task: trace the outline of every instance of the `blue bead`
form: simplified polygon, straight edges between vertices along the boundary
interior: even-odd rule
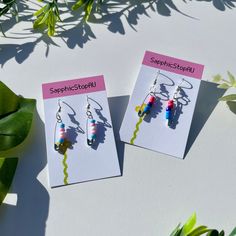
[[[94,123],[97,122],[93,119],[90,119],[89,121],[90,123]]]
[[[166,107],[166,111],[171,111],[171,109],[168,105],[168,107]]]
[[[91,136],[93,140],[94,139],[96,138],[96,134],[92,134]]]
[[[60,145],[61,144],[64,142],[64,138],[60,138],[59,141]]]
[[[60,126],[60,128],[65,128],[65,124],[63,123],[61,123]]]
[[[143,112],[145,113],[150,111],[151,107],[147,106],[146,105]]]
[[[170,119],[171,117],[171,111],[166,111],[166,117],[165,115],[166,119]]]
[[[147,106],[152,107],[153,103],[149,102],[148,102]]]

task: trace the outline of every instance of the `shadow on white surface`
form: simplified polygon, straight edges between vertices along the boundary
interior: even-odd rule
[[[178,8],[174,0],[144,0],[140,1],[134,0],[112,0],[106,0],[99,8],[96,14],[92,14],[89,20],[89,24],[83,21],[81,11],[75,11],[71,12],[71,16],[66,18],[63,14],[67,14],[68,10],[72,6],[73,2],[69,2],[67,7],[64,3],[59,3],[59,5],[61,16],[65,18],[63,22],[58,25],[57,29],[57,35],[53,38],[49,38],[46,33],[43,35],[37,31],[32,29],[32,24],[33,20],[32,15],[39,7],[34,4],[30,3],[33,6],[28,6],[28,2],[19,3],[19,16],[20,21],[26,22],[30,23],[31,27],[21,29],[21,31],[10,34],[8,33],[16,23],[14,17],[10,17],[1,23],[9,43],[0,45],[0,54],[1,52],[0,63],[3,68],[5,63],[14,58],[16,62],[20,64],[24,62],[31,55],[38,44],[42,42],[46,45],[45,57],[48,57],[50,46],[61,46],[54,42],[60,40],[66,44],[68,48],[72,49],[77,46],[83,48],[85,44],[97,38],[91,27],[93,24],[100,24],[106,26],[110,32],[125,35],[126,32],[125,27],[127,25],[135,31],[137,31],[136,27],[142,16],[150,17],[150,12],[152,11],[162,16],[169,17],[171,16],[173,11],[178,13],[189,19],[196,19],[196,18],[185,13]],[[225,11],[227,8],[231,9],[235,8],[235,0],[194,0],[203,2],[212,3],[215,8],[221,11]],[[11,39],[21,41],[24,43],[10,43]],[[189,3],[191,0],[182,0],[183,3]]]
[[[110,107],[111,116],[113,127],[116,143],[119,161],[121,173],[121,175],[123,175],[124,157],[124,148],[125,144],[120,139],[119,131],[121,126],[126,109],[128,104],[129,98],[128,94],[127,96],[123,96],[113,97],[108,98],[109,107]]]
[[[17,205],[15,206],[4,204],[0,207],[0,235],[5,236],[44,236],[45,232],[46,222],[48,217],[49,201],[49,195],[46,188],[41,184],[37,177],[44,168],[46,164],[46,149],[44,129],[44,125],[37,112],[34,121],[33,128],[26,141],[26,143],[15,151],[15,155],[20,157],[19,162],[10,191],[16,193],[18,198]],[[37,139],[37,142],[34,140]]]
[[[221,11],[225,11],[227,8],[231,9],[236,7],[236,1],[234,0],[197,0],[195,1],[207,2],[211,2],[215,8]]]
[[[186,147],[185,156],[185,158],[188,153],[191,147],[207,121],[214,109],[218,103],[218,99],[224,95],[225,91],[224,89],[217,88],[217,84],[215,83],[205,81],[201,81],[198,97],[195,109],[191,126],[187,144]]]

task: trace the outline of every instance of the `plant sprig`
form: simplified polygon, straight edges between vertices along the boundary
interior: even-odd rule
[[[96,6],[103,3],[103,0],[79,0],[72,6],[72,10],[77,10],[82,8],[83,9],[85,13],[84,14],[84,20],[87,21],[88,21],[89,17],[90,17],[92,10],[96,8]]]
[[[206,226],[200,225],[202,226],[195,227],[197,219],[195,212],[187,221],[182,227],[180,223],[177,227],[176,227],[170,235],[171,236],[199,236],[203,235],[210,236],[225,236],[225,233],[222,229],[219,233],[219,231],[215,229],[210,229]],[[236,236],[236,228],[234,228],[234,230],[228,235],[231,236]]]
[[[1,3],[5,4],[4,5],[1,9],[0,7],[0,17],[4,16],[5,15],[10,12],[11,12],[13,16],[15,16],[17,23],[18,21],[18,13],[16,0],[2,0],[2,2],[0,2]],[[5,36],[3,28],[1,22],[0,24],[0,29],[3,35]]]
[[[213,82],[217,83],[221,83],[216,87],[224,89],[235,88],[236,88],[236,80],[234,75],[228,71],[227,73],[228,77],[228,80],[224,79],[220,74],[218,74],[213,77]],[[232,101],[236,101],[236,94],[229,94],[231,95],[227,95],[220,98],[219,101],[227,101],[225,102]]]
[[[55,33],[56,22],[61,21],[59,11],[56,0],[52,0],[54,1],[48,3],[45,5],[40,9],[34,13],[34,17],[35,15],[37,17],[35,21],[34,20],[33,28],[36,29],[42,29],[42,30],[46,28],[48,36],[53,36]]]

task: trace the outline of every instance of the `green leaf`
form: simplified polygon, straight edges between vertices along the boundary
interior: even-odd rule
[[[5,14],[10,10],[11,6],[9,5],[4,6],[6,7],[0,8],[0,16],[4,15]]]
[[[232,95],[227,95],[220,98],[219,97],[219,101],[232,101],[236,100],[236,94],[230,94]]]
[[[230,84],[229,86],[227,83],[223,83],[217,86],[219,88],[226,89],[230,88]]]
[[[2,82],[0,80],[0,118],[5,116],[15,111],[19,108],[20,98],[19,96],[18,96],[11,90]]]
[[[200,226],[196,228],[195,228],[192,232],[187,235],[190,236],[199,236],[206,233],[210,231],[211,230],[206,228],[208,227],[204,226]]]
[[[38,16],[42,14],[42,13],[47,11],[49,8],[49,4],[46,5],[37,11],[32,15],[37,16]]]
[[[225,234],[226,233],[222,230],[219,234],[219,236],[224,236]]]
[[[42,19],[43,19],[43,15],[41,15],[34,21],[33,26],[33,28],[36,29],[40,27],[40,24],[39,24]]]
[[[49,11],[47,11],[44,15],[41,21],[38,23],[39,25],[45,23],[48,18],[49,15]]]
[[[85,9],[85,21],[87,21],[89,19],[92,9],[94,1],[95,0],[88,0],[90,1],[86,4]]]
[[[72,7],[72,10],[76,10],[83,6],[86,2],[87,1],[89,0],[81,0],[77,1]]]
[[[12,148],[18,145],[24,141],[28,134],[30,130],[33,118],[33,114],[35,109],[36,101],[35,99],[26,99],[22,97],[18,97],[18,99],[14,96],[17,96],[12,92],[7,91],[10,90],[3,84],[1,84],[2,91],[3,91],[7,94],[7,98],[16,105],[11,105],[11,111],[18,106],[17,110],[14,109],[14,111],[4,116],[0,120],[0,151],[4,151]],[[0,100],[3,107],[9,105],[9,102],[5,100],[6,99],[1,95]],[[1,108],[4,110],[8,112],[7,108]],[[7,102],[3,103],[2,99]],[[15,102],[18,101],[18,104]]]
[[[194,213],[188,220],[184,225],[183,228],[181,235],[182,236],[184,236],[191,232],[191,231],[194,227],[196,223],[196,213]]]
[[[233,86],[236,82],[235,78],[229,71],[227,72],[231,85]]]
[[[217,83],[221,81],[222,79],[221,75],[218,74],[213,77],[213,82]]]
[[[0,158],[0,205],[1,205],[5,197],[8,192],[12,182],[14,176],[18,161],[18,158],[14,157],[15,158]]]
[[[219,232],[218,231],[214,229],[214,230],[209,231],[207,234],[207,236],[219,236]]]
[[[236,236],[236,228],[234,228],[232,232],[231,232],[229,236]]]
[[[179,230],[180,232],[180,228],[181,224],[180,222],[177,226],[172,232],[170,236],[175,236],[176,235]]]

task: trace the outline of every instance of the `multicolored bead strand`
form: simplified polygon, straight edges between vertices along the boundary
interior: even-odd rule
[[[63,123],[60,124],[59,134],[59,138],[58,142],[59,144],[63,144],[65,140],[66,136],[65,128],[65,124]]]
[[[141,117],[144,116],[144,115],[149,113],[150,112],[153,105],[155,101],[155,97],[154,95],[150,95],[148,101],[148,102],[145,106],[143,110],[144,111],[139,111],[138,115]]]
[[[170,100],[169,100],[167,104],[165,117],[167,121],[167,126],[170,126],[171,124],[172,114],[172,110],[174,107],[174,100],[172,99]]]
[[[88,119],[88,134],[87,143],[90,147],[93,144],[96,138],[96,121],[93,119]]]
[[[65,125],[64,123],[60,123],[59,135],[59,139],[58,140],[56,144],[55,142],[55,148],[57,151],[60,150],[60,146],[64,144],[66,138]]]

